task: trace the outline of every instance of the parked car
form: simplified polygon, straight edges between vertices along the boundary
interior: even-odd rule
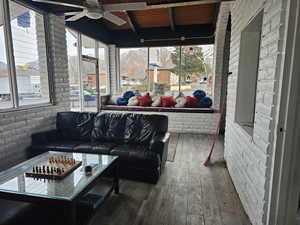
[[[84,101],[94,101],[96,100],[96,96],[91,94],[91,93],[85,90],[83,91],[84,97]],[[80,94],[79,90],[72,90],[71,89],[70,94],[71,101],[79,101],[79,98]]]

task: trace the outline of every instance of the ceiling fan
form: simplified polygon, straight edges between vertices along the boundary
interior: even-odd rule
[[[51,0],[32,0],[35,2],[50,4],[73,7],[76,8],[81,9],[81,11],[63,13],[67,16],[72,16],[65,21],[75,21],[85,16],[91,19],[98,19],[103,18],[119,26],[120,26],[126,23],[126,21],[119,17],[109,12],[127,11],[136,10],[143,10],[147,9],[147,3],[145,2],[128,3],[104,4],[101,3],[97,0],[84,0],[82,4],[78,4],[66,2],[62,2]]]

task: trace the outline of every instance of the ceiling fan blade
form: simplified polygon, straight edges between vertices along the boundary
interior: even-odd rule
[[[114,15],[108,12],[104,12],[104,16],[103,17],[107,20],[119,26],[120,26],[126,23],[126,21],[117,16]]]
[[[145,2],[138,2],[136,3],[129,3],[111,4],[104,4],[103,7],[104,11],[112,11],[110,12],[117,11],[128,11],[139,10],[143,10],[147,9],[147,3]]]
[[[52,4],[57,5],[72,7],[79,8],[84,8],[82,9],[86,8],[82,5],[79,5],[65,2],[61,2],[52,0],[32,0],[32,1],[40,3]]]
[[[81,12],[77,11],[73,11],[75,12],[67,12],[63,13],[65,16],[69,16],[76,15]]]
[[[71,21],[75,21],[81,18],[86,16],[86,12],[84,11],[81,12],[67,19],[66,21],[71,22]]]

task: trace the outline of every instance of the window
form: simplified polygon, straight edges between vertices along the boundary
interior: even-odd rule
[[[103,44],[99,42],[98,43],[98,50],[99,74],[100,92],[102,94],[106,94],[109,92],[108,77],[108,48]]]
[[[212,73],[213,51],[213,45],[202,45],[200,46],[187,46],[165,47],[160,47],[120,49],[120,69],[121,91],[123,92],[129,90],[139,90],[143,92],[150,91],[154,91],[157,83],[159,83],[159,90],[163,85],[164,95],[171,95],[175,97],[179,94],[180,91],[187,95],[192,95],[195,90],[200,89],[204,90],[210,97],[212,93]]]
[[[66,29],[67,48],[68,60],[68,70],[69,74],[70,90],[70,95],[71,109],[74,111],[79,111],[80,107],[80,82],[79,63],[78,50],[77,33],[69,29]]]
[[[123,92],[130,90],[134,91],[137,90],[144,92],[148,90],[148,80],[147,76],[148,60],[148,48],[121,48],[120,51],[120,76],[121,88]]]
[[[241,33],[240,51],[239,62],[238,84],[237,89],[237,99],[235,119],[248,133],[252,135],[255,115],[256,92],[259,63],[260,45],[262,24],[263,16],[263,12],[260,12]]]
[[[71,109],[73,111],[97,111],[99,102],[99,94],[108,94],[108,81],[107,83],[108,75],[108,51],[107,46],[91,38],[70,29],[66,29],[68,60],[69,77],[70,87]],[[97,78],[98,71],[97,68],[97,60],[99,67],[99,74]],[[80,57],[77,57],[79,53]]]
[[[10,21],[6,21],[7,15],[1,10],[0,39],[1,51],[0,55],[1,67],[0,77],[1,81],[0,88],[0,108],[17,108],[20,106],[37,104],[50,102],[49,89],[48,65],[44,20],[43,14],[12,1],[7,1],[5,0],[2,8],[6,8],[10,16]],[[5,56],[13,53],[13,60],[7,61]],[[5,26],[9,26],[10,29],[5,29]]]
[[[95,50],[96,42],[95,40],[84,35],[81,35],[82,47],[82,55],[86,55],[88,56],[95,57]]]
[[[149,75],[151,83],[149,90],[153,91],[155,88],[154,83],[159,83],[164,84],[165,95],[176,95],[179,90],[179,71],[175,69],[176,65],[179,65],[180,61],[179,53],[180,51],[180,47],[157,47],[149,49]]]
[[[1,22],[0,27],[0,75],[0,109],[10,108],[13,106],[12,102],[10,84],[10,80],[8,70],[8,64],[6,56],[6,48],[4,32],[5,32],[4,26],[3,22]],[[0,9],[0,14],[1,18],[0,21],[3,21],[3,10],[1,6]]]
[[[181,52],[181,76],[180,83],[181,85],[180,90],[186,95],[192,95],[194,91],[199,89],[204,90],[210,97],[212,94],[212,74],[213,52],[213,45],[205,45],[199,46],[183,46]]]

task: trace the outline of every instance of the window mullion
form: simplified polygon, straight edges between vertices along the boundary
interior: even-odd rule
[[[13,48],[13,44],[11,28],[10,19],[9,4],[8,0],[3,0],[4,23],[4,31],[6,47],[7,60],[8,64],[8,69],[10,85],[11,92],[13,103],[14,108],[18,108],[19,106],[18,90],[17,85],[16,71],[14,53]]]
[[[78,50],[78,60],[79,72],[80,94],[80,111],[83,111],[84,100],[83,91],[84,91],[83,88],[83,82],[82,75],[83,77],[82,64],[82,37],[80,33],[77,33],[78,41],[78,47],[77,52]]]
[[[178,88],[180,94],[181,90],[181,83],[182,69],[182,46],[180,46],[179,49],[179,62],[180,60],[179,65],[179,84],[178,82],[179,87]]]

